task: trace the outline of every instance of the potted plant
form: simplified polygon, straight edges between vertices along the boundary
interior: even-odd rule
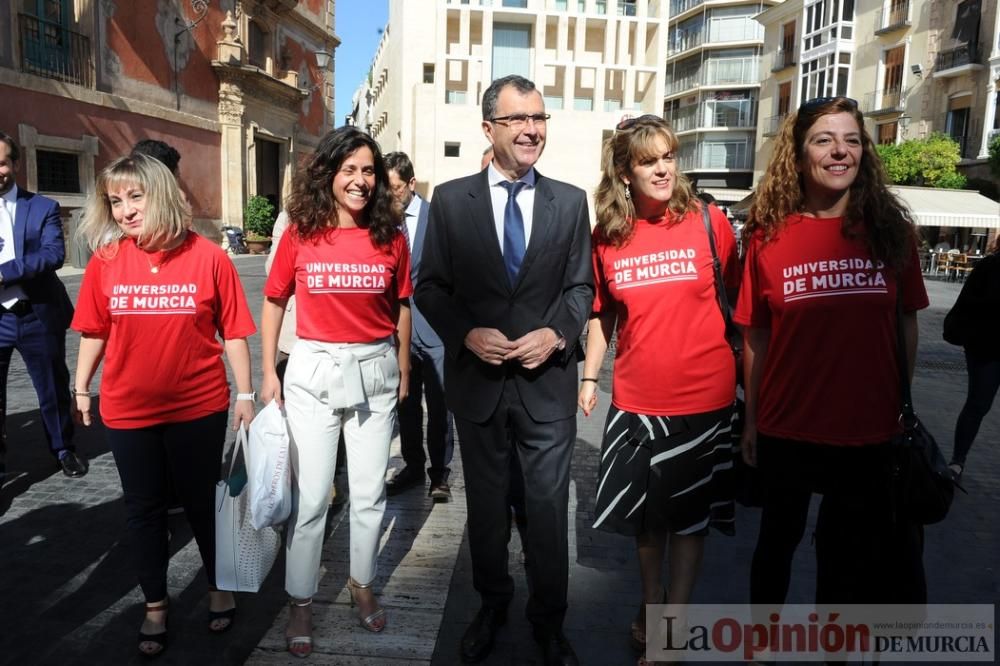
[[[246,243],[252,254],[264,254],[271,245],[271,236],[275,219],[275,206],[265,197],[258,194],[249,198],[244,209],[243,226]]]

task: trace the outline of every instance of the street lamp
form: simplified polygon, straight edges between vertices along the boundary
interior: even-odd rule
[[[321,70],[326,71],[332,60],[332,53],[323,49],[319,49],[314,53],[317,65]]]
[[[901,138],[906,136],[908,133],[908,129],[910,125],[912,118],[904,112],[897,120],[900,130]]]

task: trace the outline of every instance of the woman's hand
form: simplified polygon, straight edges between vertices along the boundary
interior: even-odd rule
[[[597,383],[590,381],[584,381],[581,384],[578,396],[578,405],[588,418],[590,414],[597,405]]]
[[[279,407],[283,407],[283,402],[281,399],[281,384],[275,371],[265,372],[262,381],[261,389],[259,393],[260,400],[262,404],[266,405],[275,399],[278,403]]]
[[[757,431],[755,425],[745,424],[740,443],[742,457],[744,461],[748,466],[757,468]]]
[[[92,425],[91,407],[92,399],[89,394],[83,393],[76,393],[74,397],[73,419],[75,423],[80,424],[84,426],[88,426]]]
[[[233,431],[237,431],[240,427],[249,428],[249,426],[255,416],[254,402],[250,400],[236,400],[233,409]]]

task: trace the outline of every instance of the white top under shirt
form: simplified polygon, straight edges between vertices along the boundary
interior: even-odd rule
[[[508,191],[499,184],[509,180],[499,172],[491,161],[488,166],[488,179],[496,232],[502,254],[504,245],[504,214],[508,199]],[[516,200],[520,208],[524,225],[525,250],[530,243],[533,218],[533,209],[535,194],[536,171],[533,167],[517,180],[525,183],[524,187],[517,193]]]

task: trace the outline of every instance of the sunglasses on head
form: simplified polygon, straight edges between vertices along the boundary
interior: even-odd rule
[[[640,116],[625,118],[620,121],[616,127],[616,130],[626,130],[632,127],[640,121],[656,121],[663,122],[663,118],[654,114],[645,114]]]
[[[852,109],[858,109],[858,102],[854,99],[842,96],[825,96],[811,99],[803,103],[799,108],[799,112],[805,111],[809,111],[836,101],[840,101],[844,102]]]

